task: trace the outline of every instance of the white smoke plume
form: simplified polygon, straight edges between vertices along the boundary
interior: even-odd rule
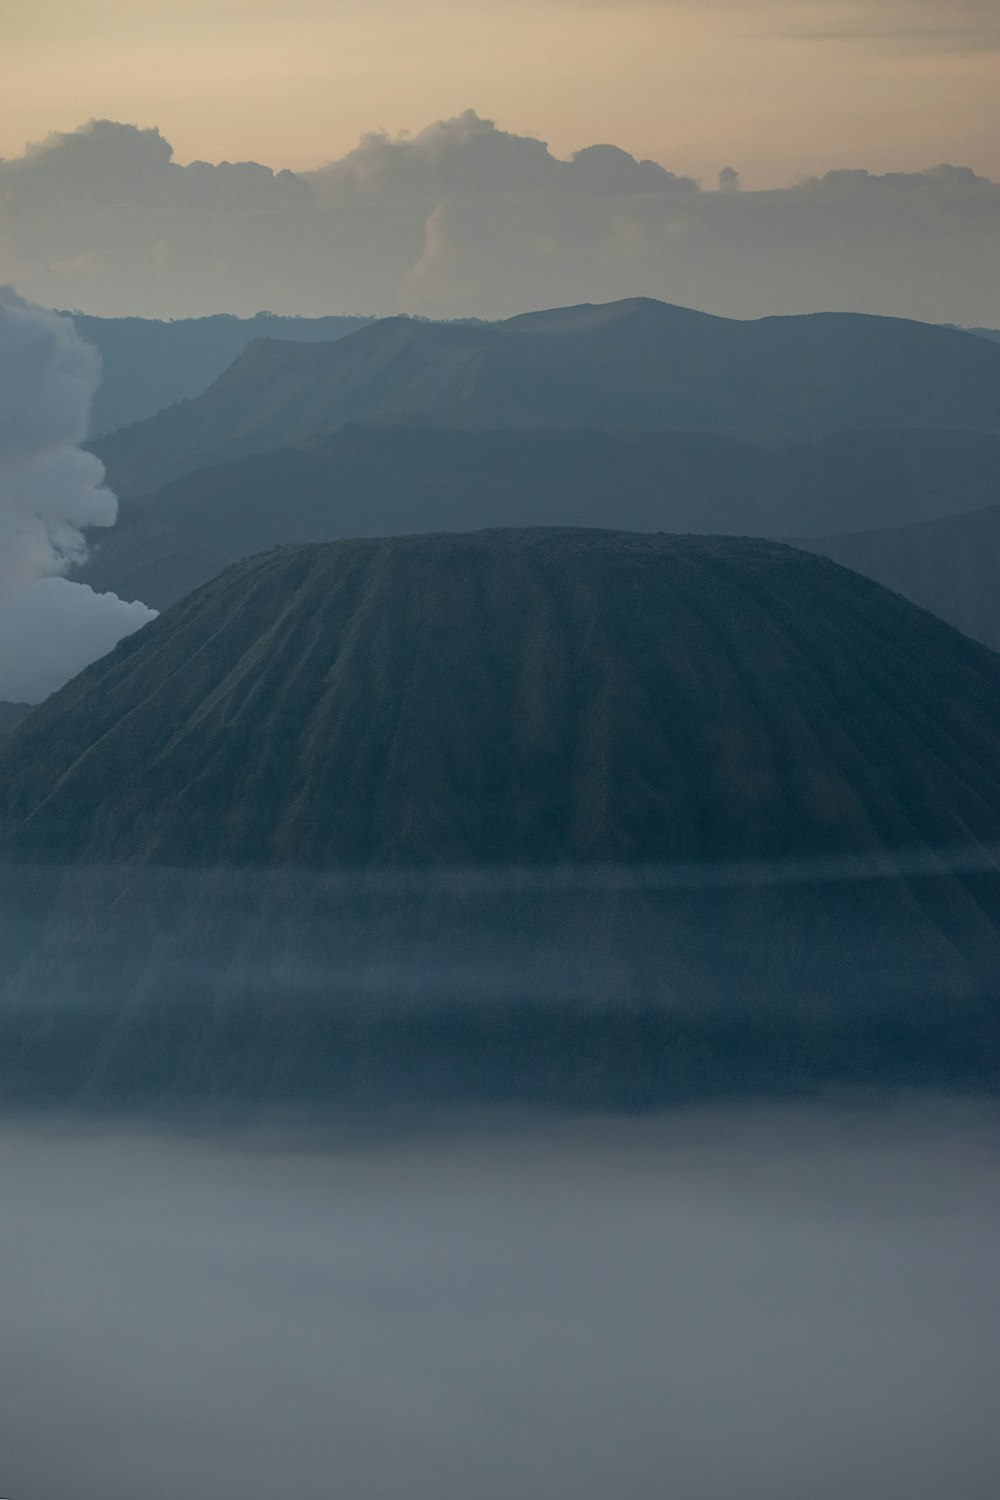
[[[99,594],[62,576],[86,555],[85,527],[113,525],[117,516],[117,500],[103,484],[104,466],[83,448],[91,401],[101,376],[98,354],[80,339],[69,321],[27,304],[10,289],[0,288],[0,701],[38,703],[156,614],[140,602],[128,603],[111,594]]]

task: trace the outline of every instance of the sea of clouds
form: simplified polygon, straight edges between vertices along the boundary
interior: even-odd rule
[[[922,1099],[700,1109],[629,1119],[512,1116],[336,1131],[271,1126],[215,1136],[8,1120],[0,1129],[0,1491],[23,1500],[274,1500],[511,1500],[609,1500],[844,1500],[993,1500],[1000,1468],[997,1421],[1000,1211],[995,1180],[1000,1121],[992,1104]]]

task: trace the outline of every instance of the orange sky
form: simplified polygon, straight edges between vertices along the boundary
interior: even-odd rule
[[[0,155],[18,155],[26,142],[99,116],[160,127],[181,159],[256,159],[273,166],[309,167],[349,150],[364,129],[412,130],[471,106],[511,130],[543,137],[558,155],[605,140],[708,181],[728,162],[740,168],[747,186],[768,186],[837,166],[908,170],[948,160],[1000,179],[1000,0],[0,0]]]

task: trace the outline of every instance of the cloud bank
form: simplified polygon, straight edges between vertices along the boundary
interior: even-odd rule
[[[76,335],[70,322],[29,306],[11,291],[0,288],[0,701],[31,703],[40,701],[154,615],[148,608],[68,581],[62,573],[86,556],[85,527],[113,525],[118,503],[103,485],[104,465],[80,447],[85,437],[91,399],[100,376],[98,355]]]
[[[563,161],[538,138],[508,132],[468,110],[408,138],[368,133],[354,150],[313,172],[294,174],[251,162],[180,165],[160,132],[102,120],[49,139],[0,165],[0,272],[39,302],[97,313],[181,316],[219,311],[303,313],[408,311],[439,316],[500,316],[551,304],[649,295],[737,317],[838,308],[992,327],[1000,323],[1000,185],[959,165],[875,176],[861,170],[836,171],[780,189],[736,191],[740,162],[735,151],[712,189],[607,143],[588,146]]]

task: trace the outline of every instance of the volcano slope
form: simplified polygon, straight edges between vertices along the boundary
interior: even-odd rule
[[[30,716],[0,745],[4,870],[2,1084],[7,1101],[86,1099],[524,1100],[629,1106],[693,1091],[796,1087],[822,1079],[995,1083],[1000,952],[1000,658],[893,594],[823,558],[753,540],[538,529],[282,547],[236,566],[131,637]]]

